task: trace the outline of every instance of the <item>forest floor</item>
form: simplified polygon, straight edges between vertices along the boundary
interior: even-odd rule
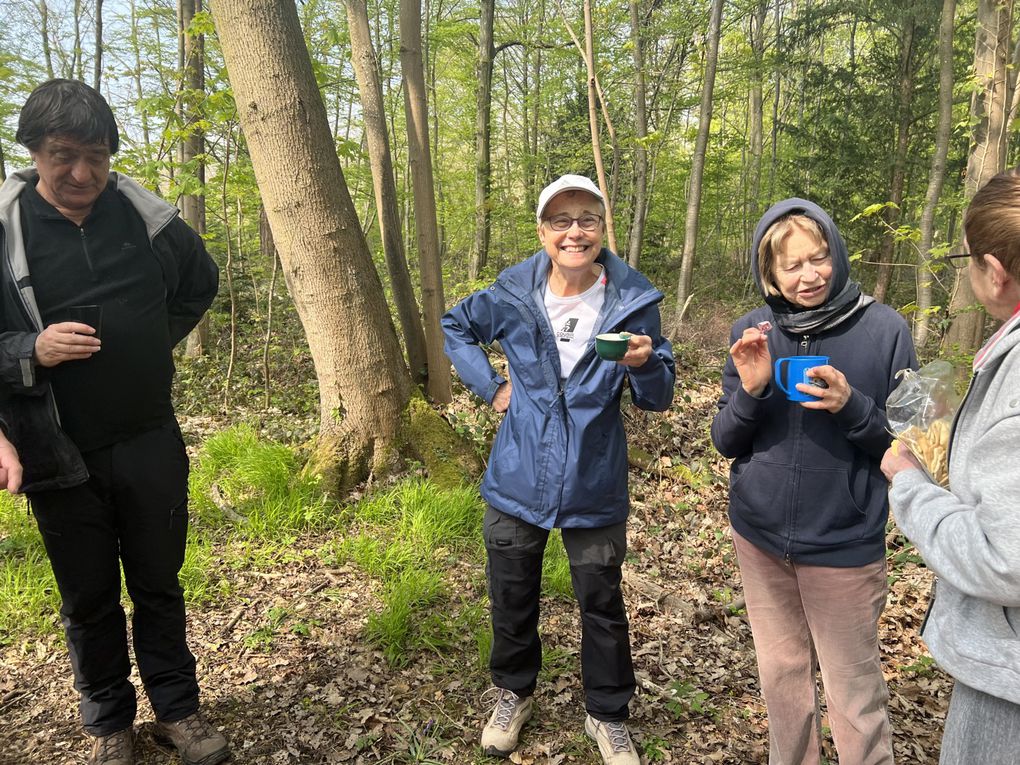
[[[298,534],[281,554],[245,569],[232,566],[227,549],[210,563],[230,584],[230,596],[189,610],[190,645],[197,657],[205,711],[231,740],[236,763],[496,763],[480,754],[477,740],[488,707],[481,697],[489,686],[476,635],[468,630],[438,650],[420,649],[395,667],[365,635],[368,618],[379,610],[381,585],[356,567],[317,554],[336,532]],[[630,478],[633,503],[625,581],[634,656],[641,685],[632,704],[631,729],[647,763],[767,763],[766,713],[759,694],[751,632],[740,606],[741,586],[726,523],[727,463],[712,450],[707,434],[718,392],[718,356],[678,347],[679,385],[673,409],[662,415],[629,410],[625,415],[634,455]],[[890,593],[880,635],[898,763],[935,763],[952,681],[933,665],[918,634],[931,579],[894,527],[890,528]],[[80,727],[66,650],[55,628],[51,633],[0,647],[0,763],[85,763],[89,744]],[[536,696],[537,709],[511,762],[521,764],[599,763],[597,751],[583,735],[584,708],[579,672],[579,622],[575,606],[564,597],[543,600],[544,666]],[[484,618],[484,573],[479,561],[451,558],[441,564],[458,610],[474,608]],[[153,739],[151,709],[140,699],[136,760],[145,765],[177,762],[176,756]],[[210,425],[185,418],[183,424],[193,443]],[[836,760],[823,720],[826,757]],[[454,407],[476,406],[462,393]]]

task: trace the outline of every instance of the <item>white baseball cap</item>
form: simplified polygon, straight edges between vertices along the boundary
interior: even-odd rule
[[[536,214],[537,223],[542,223],[542,215],[549,202],[558,194],[568,191],[583,191],[592,195],[604,204],[604,196],[596,184],[589,177],[573,174],[565,174],[545,187],[540,194]]]

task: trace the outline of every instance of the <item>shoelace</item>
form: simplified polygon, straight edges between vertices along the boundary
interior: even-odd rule
[[[631,751],[631,746],[626,724],[622,722],[606,722],[604,724],[614,753]]]
[[[212,736],[211,731],[205,720],[196,714],[172,724],[179,729],[187,739],[195,741],[203,740]]]
[[[497,688],[492,688],[483,695],[483,699],[495,692],[499,693],[496,703],[496,709],[493,724],[501,730],[506,731],[517,707],[520,697],[509,690]]]
[[[130,735],[126,732],[117,732],[100,738],[98,742],[97,756],[112,759],[126,759],[128,756],[128,744],[130,740]]]

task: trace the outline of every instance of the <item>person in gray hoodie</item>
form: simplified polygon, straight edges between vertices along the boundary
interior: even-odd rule
[[[821,669],[829,722],[841,763],[885,765],[893,761],[887,690],[881,669],[877,627],[886,600],[885,527],[888,515],[887,484],[878,466],[890,439],[884,405],[901,369],[917,366],[907,323],[892,308],[874,301],[851,279],[847,247],[830,217],[813,202],[790,198],[770,208],[756,227],[751,267],[766,304],[737,319],[732,329],[730,355],[723,372],[723,393],[710,433],[719,452],[732,459],[729,514],[769,719],[770,765],[818,765],[821,755],[817,671]],[[773,379],[774,363],[782,357],[823,356],[805,370],[813,384],[788,382],[806,401],[789,400]]]
[[[1020,169],[998,174],[975,195],[965,215],[964,228],[969,251],[948,259],[967,265],[974,294],[991,316],[1005,322],[973,359],[974,373],[966,396],[954,419],[949,450],[949,489],[933,483],[906,449],[889,449],[882,460],[882,470],[891,481],[890,501],[898,524],[938,578],[935,598],[922,633],[933,657],[956,681],[945,726],[940,765],[1016,765],[1020,758],[1020,477],[1016,462],[1020,444]]]

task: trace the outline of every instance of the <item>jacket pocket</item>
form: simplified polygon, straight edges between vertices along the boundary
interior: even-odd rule
[[[744,464],[735,465],[731,473],[730,500],[730,513],[757,530],[785,536],[785,526],[790,494],[794,479],[794,468],[790,465],[753,458]]]
[[[798,541],[810,544],[836,544],[842,541],[862,538],[866,531],[866,514],[857,504],[851,495],[848,470],[841,468],[815,468],[800,466],[794,538]]]

